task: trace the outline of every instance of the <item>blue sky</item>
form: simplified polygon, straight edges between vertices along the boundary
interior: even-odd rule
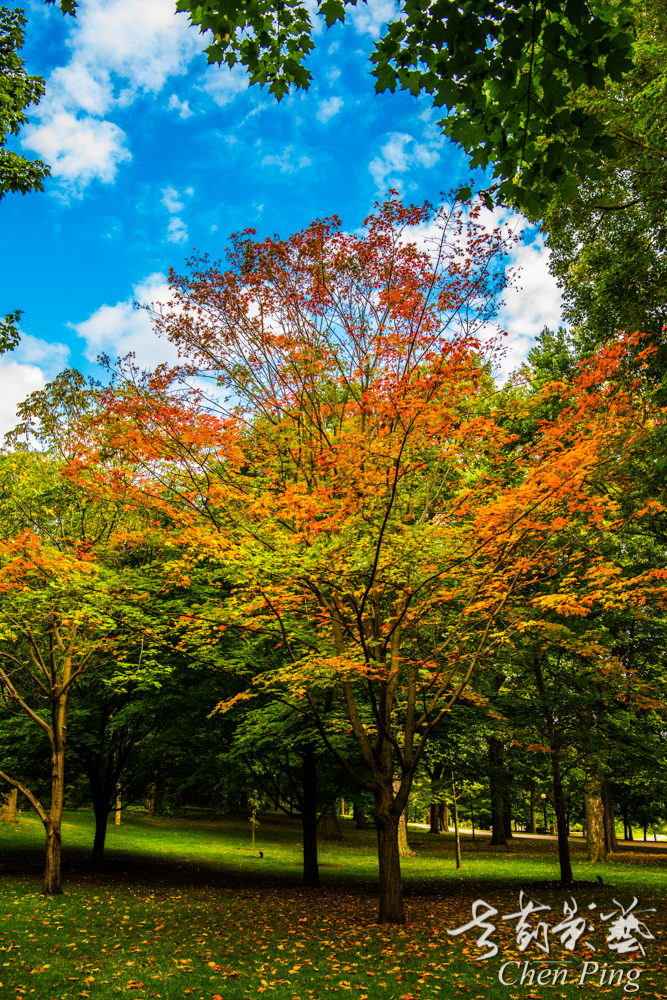
[[[252,225],[260,235],[288,235],[316,218],[338,213],[347,229],[359,227],[375,201],[392,185],[412,200],[438,200],[439,195],[469,175],[463,156],[441,136],[429,100],[402,94],[374,96],[368,61],[374,40],[396,12],[392,0],[374,0],[350,12],[348,24],[328,30],[316,19],[316,47],[309,64],[315,80],[309,89],[277,102],[259,87],[248,89],[244,73],[206,66],[205,41],[182,14],[174,15],[175,0],[82,0],[76,19],[64,18],[58,9],[36,2],[24,5],[29,21],[24,57],[28,71],[44,76],[48,89],[17,144],[53,166],[45,194],[11,195],[0,202],[2,273],[0,312],[21,307],[23,341],[15,353],[0,359],[0,432],[12,426],[15,404],[67,365],[95,375],[97,354],[136,351],[139,362],[148,365],[173,358],[171,347],[153,336],[146,313],[132,309],[132,302],[163,299],[168,268],[180,269],[193,248],[221,257],[229,233]],[[521,266],[520,287],[508,295],[501,320],[510,334],[508,368],[523,359],[536,332],[559,321],[560,297],[547,269],[547,254],[539,234],[531,233],[514,253],[513,264]]]

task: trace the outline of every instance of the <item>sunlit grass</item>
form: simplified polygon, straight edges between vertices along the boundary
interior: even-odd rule
[[[551,885],[558,872],[555,842],[518,840],[505,849],[490,849],[483,835],[474,844],[464,839],[464,869],[455,870],[452,838],[412,831],[410,839],[417,856],[403,861],[409,925],[396,929],[375,926],[377,866],[374,831],[359,832],[346,825],[344,843],[320,843],[323,888],[309,891],[300,888],[300,833],[299,824],[262,815],[257,844],[265,858],[250,857],[250,826],[244,818],[219,822],[191,821],[126,814],[120,828],[109,827],[107,868],[96,872],[87,861],[93,834],[92,815],[84,812],[65,815],[65,896],[47,900],[38,893],[43,834],[36,820],[23,816],[17,831],[0,825],[0,997],[68,998],[125,996],[133,1000],[221,997],[226,1000],[265,996],[304,1000],[345,993],[370,1000],[432,1000],[439,998],[568,997],[606,989],[590,983],[584,986],[503,987],[497,980],[501,960],[530,960],[536,970],[543,955],[532,945],[519,956],[513,934],[516,921],[501,921],[501,915],[517,912],[520,887],[552,908],[551,925],[563,917],[563,901],[573,894],[583,909],[591,902],[610,912],[614,896],[626,904],[635,896],[659,912],[645,917],[657,940],[647,942],[647,970],[641,981],[641,996],[666,995],[667,975],[663,962],[667,880],[667,852],[622,852],[610,865],[588,865],[582,844],[573,845],[576,879],[596,884],[577,886],[569,895]],[[476,963],[478,931],[454,939],[445,932],[468,921],[474,899],[483,898],[500,911],[494,919],[500,954],[484,963]],[[582,947],[575,952],[573,968],[592,956]],[[556,941],[551,958],[571,957]],[[613,986],[612,995],[626,995],[622,987]],[[621,957],[605,953],[604,961]]]

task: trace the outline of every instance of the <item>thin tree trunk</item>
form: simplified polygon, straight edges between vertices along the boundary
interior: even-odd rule
[[[561,885],[565,887],[572,885],[573,877],[569,845],[569,839],[567,833],[567,819],[564,792],[560,767],[560,755],[554,717],[546,699],[540,658],[537,654],[534,658],[534,667],[537,684],[542,700],[544,717],[547,724],[551,754],[551,758],[559,858],[561,879]]]
[[[513,839],[512,826],[512,811],[511,804],[505,794],[503,797],[503,819],[505,835],[506,840]],[[506,786],[504,791],[507,791]]]
[[[585,801],[588,861],[593,862],[606,862],[606,856],[604,822],[604,814],[601,794],[602,782],[596,778],[592,778],[585,785]]]
[[[604,816],[605,842],[606,851],[608,855],[618,850],[618,843],[616,834],[614,810],[612,789],[608,781],[604,780],[602,784],[602,796]]]
[[[441,829],[440,814],[440,804],[438,800],[440,797],[440,781],[444,766],[441,762],[434,765],[431,775],[431,801],[429,813],[430,833],[435,834],[439,834]]]
[[[454,780],[452,775],[453,812],[454,816],[455,844],[456,864],[457,869],[461,869],[462,865],[461,856],[461,850],[459,828],[458,809],[456,788]]]
[[[573,878],[567,824],[567,819],[563,787],[560,769],[560,758],[558,750],[554,749],[552,756],[552,767],[554,794],[556,813],[556,824],[558,839],[558,848],[561,877],[561,885],[568,886],[572,884]]]
[[[93,863],[98,864],[102,864],[106,837],[109,812],[105,798],[105,801],[94,802],[95,825],[95,832],[92,856]]]
[[[320,885],[318,862],[317,837],[317,781],[316,758],[314,745],[310,744],[304,749],[302,774],[303,794],[301,813],[303,840],[303,873],[302,884],[307,887],[315,887]]]
[[[53,714],[52,768],[51,789],[51,805],[45,824],[46,837],[45,870],[43,888],[43,895],[57,895],[62,893],[61,857],[61,831],[64,800],[64,784],[65,770],[64,739],[66,703],[62,705],[55,704]]]
[[[504,749],[502,741],[496,737],[490,737],[489,742],[489,775],[492,821],[492,835],[490,844],[494,846],[501,846],[506,844],[507,840],[505,824],[505,809],[503,792],[504,778]]]

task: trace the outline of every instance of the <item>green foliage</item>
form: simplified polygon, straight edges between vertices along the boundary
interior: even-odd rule
[[[473,167],[493,167],[493,190],[501,202],[517,205],[529,214],[536,214],[557,188],[566,197],[573,197],[581,181],[598,175],[601,157],[614,155],[614,146],[601,118],[572,101],[572,97],[582,86],[602,90],[609,80],[618,81],[631,67],[630,17],[626,4],[545,0],[526,4],[519,1],[486,3],[482,9],[472,0],[462,3],[446,0],[427,7],[418,0],[404,0],[403,19],[390,24],[373,57],[377,91],[401,88],[433,94],[434,106],[447,108],[447,114],[440,122],[444,132],[465,150]]]
[[[11,352],[17,346],[20,341],[20,333],[17,327],[23,311],[18,309],[5,315],[4,321],[0,319],[0,354]]]
[[[610,81],[619,81],[631,68],[631,17],[626,0],[610,3],[599,0],[536,0],[531,4],[496,0],[481,7],[472,1],[443,0],[430,6],[419,0],[403,0],[399,19],[389,24],[372,57],[376,91],[407,89],[414,94],[431,93],[435,107],[448,111],[439,124],[467,153],[472,167],[493,167],[493,183],[486,195],[538,214],[556,189],[573,198],[580,182],[599,176],[601,158],[615,155],[615,146],[602,117],[571,99],[582,87],[603,90]],[[179,0],[176,10],[189,12],[192,23],[215,34],[207,51],[210,62],[245,65],[252,83],[266,84],[279,101],[291,86],[307,88],[312,78],[304,63],[313,48],[312,24],[308,7],[299,0],[237,0],[221,6],[211,1]],[[345,19],[345,8],[357,0],[319,0],[317,12],[329,26]]]
[[[40,160],[30,160],[6,148],[8,138],[19,134],[20,129],[28,120],[26,113],[27,108],[38,103],[44,92],[44,82],[41,77],[27,75],[19,53],[24,43],[26,19],[22,10],[2,7],[0,11],[0,199],[11,192],[24,194],[36,190],[43,191],[44,180],[50,175],[50,168]],[[7,316],[6,324],[12,320]]]
[[[551,252],[550,266],[563,291],[566,320],[577,330],[581,347],[588,352],[620,330],[640,330],[650,336],[653,343],[660,344],[667,319],[667,227],[664,220],[667,192],[667,6],[663,0],[644,0],[635,4],[637,35],[632,72],[602,91],[581,89],[576,98],[577,108],[605,122],[605,129],[612,136],[617,155],[614,159],[604,159],[598,177],[582,184],[570,195],[555,199],[542,220]],[[660,370],[665,371],[666,361],[662,350],[657,359]]]

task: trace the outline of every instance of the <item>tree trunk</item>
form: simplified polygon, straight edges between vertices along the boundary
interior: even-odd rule
[[[618,850],[618,843],[616,833],[612,790],[609,781],[602,781],[602,791],[603,811],[605,838],[605,847],[608,855]]]
[[[586,782],[585,792],[586,829],[587,835],[588,858],[589,862],[607,862],[605,843],[604,814],[602,799],[602,782],[595,777]]]
[[[438,806],[438,816],[440,831],[445,833],[449,832],[449,810],[446,802],[441,802]]]
[[[93,863],[100,865],[103,863],[104,850],[106,837],[109,810],[105,799],[97,801],[93,803],[96,824],[92,856]]]
[[[355,804],[353,808],[353,817],[356,822],[356,830],[364,830],[368,829],[366,815],[363,808]]]
[[[303,763],[302,777],[303,797],[301,813],[303,840],[303,873],[302,884],[307,887],[315,887],[320,885],[319,876],[317,842],[317,782],[316,757],[314,745],[310,744],[304,750],[302,759]]]
[[[564,793],[560,768],[560,759],[559,752],[555,744],[555,734],[553,720],[549,712],[550,719],[549,726],[552,739],[552,766],[554,795],[556,814],[556,825],[558,840],[558,851],[562,886],[570,886],[573,880],[567,824],[567,817]]]
[[[152,816],[155,814],[156,782],[154,781],[147,787],[147,794],[143,801],[144,806],[147,812]],[[247,800],[247,792],[246,795],[246,802]]]
[[[535,654],[534,661],[534,668],[537,685],[542,701],[542,710],[547,726],[551,756],[556,822],[561,880],[561,885],[565,887],[572,885],[573,877],[567,828],[567,816],[560,764],[559,742],[553,713],[546,699],[546,695],[542,672],[540,656]]]
[[[440,797],[440,781],[444,767],[444,765],[440,763],[434,765],[431,775],[431,802],[429,812],[430,833],[435,834],[439,834],[442,827],[440,820],[440,804],[438,800]]]
[[[17,789],[13,788],[5,794],[0,816],[0,821],[14,823],[17,818],[17,799],[18,793]]]
[[[454,781],[452,776],[452,788],[453,800],[452,800],[454,820],[455,840],[456,867],[458,871],[462,867],[458,812],[457,795]]]
[[[506,840],[513,839],[512,824],[512,813],[511,804],[504,794],[503,799],[503,819],[505,835]]]
[[[321,823],[321,831],[326,841],[341,841],[344,839],[340,829],[337,817],[334,809],[330,808],[322,818]]]
[[[494,846],[505,845],[507,841],[505,824],[504,783],[504,747],[502,741],[496,737],[490,737],[489,742],[489,775],[492,821],[492,835],[490,844]]]
[[[375,815],[378,839],[379,885],[380,902],[379,906],[378,923],[405,923],[398,841],[398,818],[391,815],[381,815],[376,808]]]
[[[51,805],[45,824],[46,837],[45,870],[43,888],[43,895],[57,895],[62,893],[61,860],[61,831],[64,800],[65,755],[64,738],[66,715],[66,701],[62,705],[56,704],[53,713],[52,769],[51,790]]]
[[[120,783],[117,783],[116,788],[115,814],[114,823],[115,826],[121,826],[121,809],[122,805],[121,800],[121,787]]]
[[[535,797],[535,789],[532,785],[530,792],[530,808],[529,831],[532,835],[536,833],[536,820]]]
[[[408,844],[407,827],[407,819],[408,805],[407,803],[399,818],[398,825],[398,847],[400,857],[415,857],[414,852],[412,852]],[[393,790],[395,796],[400,788],[400,781],[393,782]]]

